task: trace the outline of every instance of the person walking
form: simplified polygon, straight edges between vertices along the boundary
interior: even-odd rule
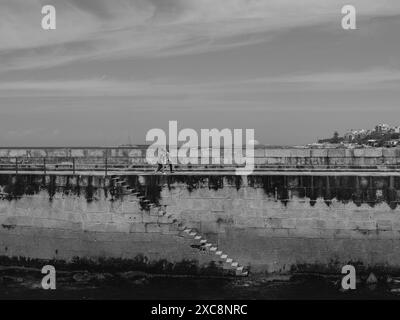
[[[163,148],[158,148],[157,151],[158,156],[157,160],[157,164],[158,166],[156,170],[155,169],[155,173],[161,172],[161,173],[165,174],[164,171],[164,166],[166,163],[166,150],[165,152]]]
[[[173,166],[172,162],[170,158],[169,152],[167,151],[163,148],[158,148],[157,153],[158,154],[157,163],[158,164],[157,168],[154,173],[158,173],[159,172],[165,174],[166,174],[164,171],[164,166],[167,165],[169,166],[170,172],[171,173],[173,173]]]
[[[170,172],[171,173],[175,172],[173,170],[173,165],[171,161],[169,152],[167,150],[166,153],[166,162],[169,166]]]

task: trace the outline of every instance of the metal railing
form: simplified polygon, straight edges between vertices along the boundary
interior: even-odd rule
[[[69,172],[73,174],[84,171],[90,171],[103,172],[106,176],[109,172],[116,171],[150,171],[154,170],[155,165],[149,164],[143,156],[135,156],[127,157],[123,156],[105,157],[64,157],[0,157],[0,171],[11,171],[17,174],[23,172],[41,172],[45,174],[50,171]],[[270,157],[256,156],[254,159],[255,163],[254,167],[254,171],[277,170],[284,170],[288,171],[293,170],[349,170],[395,171],[400,170],[400,158],[395,157],[363,158],[356,160],[351,157],[305,157],[301,158],[290,157],[286,158],[282,157]],[[205,158],[211,164],[201,164],[203,158],[199,157],[198,164],[189,164],[185,165],[179,164],[173,166],[178,170],[185,171],[232,171],[245,165],[223,164],[223,159],[221,159],[222,164],[212,164],[212,158]]]

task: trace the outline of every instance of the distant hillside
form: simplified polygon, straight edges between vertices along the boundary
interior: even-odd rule
[[[348,144],[365,145],[379,147],[391,147],[395,146],[400,145],[400,127],[392,127],[385,124],[381,124],[376,126],[373,130],[359,129],[361,130],[351,130],[344,135],[345,136],[340,136],[337,131],[334,133],[332,138],[320,139],[319,138],[318,143],[325,143],[336,144],[340,143],[344,144]]]

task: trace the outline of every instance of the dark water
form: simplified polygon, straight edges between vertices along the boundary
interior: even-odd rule
[[[381,281],[374,285],[367,285],[361,281],[357,283],[357,290],[346,291],[340,290],[340,279],[336,276],[305,275],[277,276],[235,279],[216,278],[170,277],[151,275],[135,272],[128,272],[115,274],[79,272],[64,272],[57,275],[57,290],[44,290],[41,286],[42,275],[39,270],[27,270],[21,269],[0,270],[0,299],[83,299],[87,300],[104,299],[131,299],[135,300],[148,299],[158,299],[162,300],[173,299],[183,300],[188,299],[200,300],[209,299],[248,299],[252,300],[281,299],[400,299],[400,293],[396,293],[396,284]]]

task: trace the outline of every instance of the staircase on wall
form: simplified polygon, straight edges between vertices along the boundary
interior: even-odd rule
[[[180,228],[179,229],[183,235],[185,235],[198,243],[192,247],[204,252],[205,251],[209,252],[215,256],[218,260],[228,267],[229,270],[233,271],[236,276],[248,276],[248,272],[245,268],[223,251],[216,245],[207,240],[198,230],[191,228],[185,226],[183,221],[179,221]],[[127,195],[132,195],[136,197],[138,201],[140,201],[143,209],[147,211],[157,209],[165,215],[171,220],[171,223],[177,222],[180,219],[172,213],[168,213],[161,205],[155,203],[148,199],[147,195],[142,191],[137,188],[131,187],[126,178],[122,176],[111,176],[115,186],[119,186],[122,190],[122,194]]]

